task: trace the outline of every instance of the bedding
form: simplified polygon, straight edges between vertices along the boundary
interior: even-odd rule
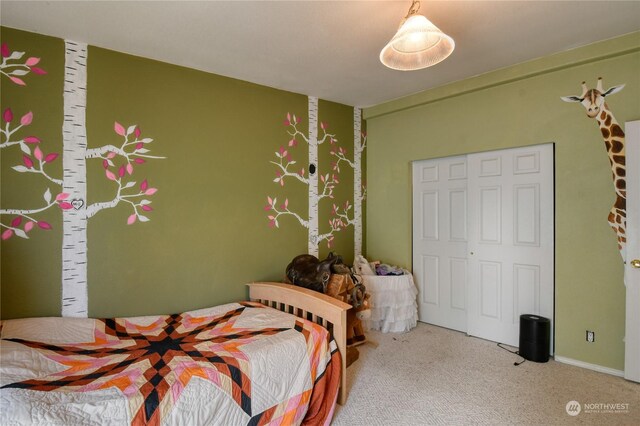
[[[253,302],[241,302],[173,315],[103,319],[57,318],[34,318],[3,321],[1,325],[0,364],[0,424],[67,424],[80,425],[125,424],[140,425],[179,424],[196,425],[330,424],[335,406],[340,379],[340,358],[334,341],[329,339],[327,330],[316,324]]]

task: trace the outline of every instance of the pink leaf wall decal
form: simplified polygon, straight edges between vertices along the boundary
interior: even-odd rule
[[[105,170],[108,169],[109,165],[108,162],[109,161],[105,159],[104,161],[103,159],[103,167]]]
[[[35,159],[42,160],[43,158],[43,154],[39,147],[36,147],[34,151],[34,156],[37,158]]]
[[[110,180],[116,181],[116,177],[114,173],[109,170],[106,170],[105,175],[106,173],[106,177]]]
[[[144,205],[140,207],[145,211],[151,211],[153,210],[151,206],[147,205]]]
[[[44,159],[45,162],[48,163],[53,162],[58,156],[58,154],[56,153],[51,153],[47,155],[46,155]]]
[[[288,199],[285,199],[284,207],[285,209],[288,208]]]
[[[38,221],[37,224],[41,229],[47,230],[51,230],[52,228],[50,224],[48,222],[44,221]]]
[[[273,200],[272,198],[268,196],[267,199],[269,204],[272,205],[273,205]]]
[[[23,126],[27,126],[30,124],[31,124],[33,117],[33,113],[30,111],[21,118],[21,123]]]
[[[24,229],[25,232],[29,232],[34,226],[35,223],[32,221],[30,221],[25,224]]]
[[[139,126],[137,126],[134,132],[135,137],[138,138],[141,136],[141,130]]]
[[[73,206],[71,203],[67,202],[60,202],[59,205],[60,208],[64,210],[68,210],[74,207]]]
[[[136,214],[133,214],[129,216],[127,220],[127,224],[129,225],[133,224],[136,220]]]
[[[2,43],[0,50],[2,57],[6,58],[6,57],[10,56],[10,50],[8,47],[7,43]]]
[[[143,148],[144,144],[145,143],[140,142],[136,144],[135,149],[138,150]]]
[[[44,75],[48,73],[44,70],[38,67],[31,67],[31,71],[36,74],[40,75]]]
[[[121,136],[125,136],[126,132],[124,127],[119,123],[116,121],[114,124],[114,129],[117,134]]]
[[[111,151],[107,154],[107,158],[109,159],[113,159],[117,154],[115,152]]]
[[[10,229],[6,229],[2,234],[2,240],[6,240],[10,238],[13,234],[13,231]]]
[[[26,137],[22,140],[26,143],[30,143],[33,144],[41,142],[40,139],[34,136],[29,136],[27,137]]]
[[[286,120],[285,119],[284,124],[285,126],[289,126],[291,124],[290,121]]]
[[[32,168],[34,164],[32,159],[28,156],[27,155],[23,155],[23,162],[27,168]]]
[[[268,205],[265,205],[264,208],[265,211],[269,211],[273,208],[272,207],[269,203]]]
[[[63,200],[68,198],[70,194],[66,193],[61,193],[57,195],[55,199],[58,201]]]
[[[129,164],[126,165],[126,170],[129,175],[132,175],[133,171],[133,165],[129,163]]]
[[[136,164],[141,164],[145,163],[145,160],[141,158],[135,158],[134,161]]]
[[[35,65],[39,63],[40,59],[41,58],[33,57],[29,57],[24,64],[30,67]]]
[[[123,166],[121,166],[118,171],[118,175],[121,177],[124,177],[125,173],[125,167]]]
[[[142,181],[140,187],[141,191],[146,191],[146,190],[148,187],[148,183],[146,179]]]
[[[26,83],[21,79],[17,77],[11,76],[10,75],[9,79],[15,83],[15,84],[23,86],[26,86]]]
[[[11,226],[13,227],[17,227],[21,224],[22,220],[22,217],[20,216],[16,216],[11,222]]]
[[[3,117],[4,121],[8,123],[12,121],[13,117],[12,109],[8,108],[3,112]]]
[[[157,188],[150,188],[145,191],[145,195],[152,195],[156,193],[157,192]]]

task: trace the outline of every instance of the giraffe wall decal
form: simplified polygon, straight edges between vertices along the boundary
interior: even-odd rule
[[[626,234],[626,177],[625,134],[605,101],[605,97],[619,92],[624,88],[624,84],[611,87],[607,91],[603,90],[602,78],[600,76],[595,89],[587,89],[586,83],[582,81],[582,94],[578,96],[568,96],[560,98],[566,102],[580,102],[586,110],[588,117],[595,118],[598,123],[601,133],[604,139],[612,170],[616,199],[608,216],[608,222],[617,235],[619,249],[624,261],[625,258]]]

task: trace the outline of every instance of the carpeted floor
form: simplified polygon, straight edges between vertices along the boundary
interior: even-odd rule
[[[465,425],[470,424],[493,425],[562,425],[569,424],[616,425],[640,425],[640,385],[620,378],[552,361],[545,363],[526,362],[516,367],[512,363],[523,359],[497,347],[495,343],[467,336],[462,333],[421,323],[416,328],[405,334],[370,332],[369,339],[378,343],[378,347],[368,344],[359,347],[361,357],[348,368],[349,397],[346,406],[337,408],[333,425]],[[576,416],[567,415],[566,406],[571,400],[581,403],[581,412]]]

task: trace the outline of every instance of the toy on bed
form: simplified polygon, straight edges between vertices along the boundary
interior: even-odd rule
[[[329,253],[328,257],[321,261],[314,256],[306,254],[295,257],[286,269],[287,279],[294,284],[324,293],[343,302],[350,304],[353,308],[347,312],[347,366],[359,358],[359,354],[355,346],[367,342],[362,321],[369,319],[371,312],[370,294],[366,293],[366,289],[357,276],[352,273],[351,268],[343,263],[341,256]]]
[[[321,261],[316,257],[312,255],[306,254],[296,256],[289,264],[286,269],[286,276],[290,283],[301,287],[308,288],[321,293],[325,293],[327,285],[331,276],[334,265],[343,263],[340,256],[336,256],[331,253],[325,260]]]
[[[350,274],[341,274],[335,273],[331,277],[327,287],[326,294],[353,306],[347,313],[347,345],[349,346],[364,343],[366,339],[362,322],[370,317],[371,312],[370,305],[370,296],[361,282],[355,281]]]

